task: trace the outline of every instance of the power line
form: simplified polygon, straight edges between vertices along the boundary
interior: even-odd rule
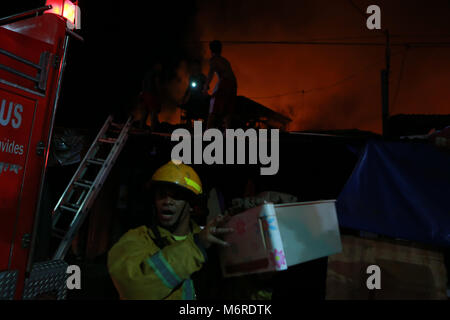
[[[417,38],[421,37],[430,38],[450,38],[450,34],[391,34],[390,37],[395,38],[393,37],[400,38],[411,38],[415,37]]]
[[[329,89],[335,87],[352,79],[360,74],[365,71],[372,68],[379,63],[385,59],[383,58],[384,59],[379,59],[369,65],[366,66],[360,70],[335,82],[331,84],[306,90],[303,89],[276,95],[257,97],[249,97],[252,99],[268,99],[275,98],[292,95],[309,93],[317,91],[321,91]],[[391,55],[394,56],[400,53],[400,51],[398,51],[394,53]]]
[[[304,41],[311,41],[315,42],[322,41],[333,41],[352,40],[370,39],[384,37],[384,35],[377,34],[379,35],[371,35],[361,36],[363,35],[357,36],[350,36],[332,37],[316,38],[308,39],[304,39]]]
[[[364,11],[359,7],[351,0],[348,0],[348,1],[353,8],[363,17],[366,18],[368,17]]]
[[[335,37],[331,37],[309,38],[301,40],[222,40],[222,44],[228,44],[232,45],[239,44],[250,44],[262,45],[266,44],[295,45],[309,44],[314,45],[314,44],[323,45],[379,45],[386,46],[385,42],[380,43],[366,42],[346,42],[342,43],[338,41],[349,40],[357,40],[368,39],[385,38],[386,34],[379,34],[372,35],[360,35],[356,36],[354,35]],[[446,39],[450,38],[450,34],[390,34],[390,38],[441,38]],[[450,42],[407,42],[403,43],[393,43],[398,46],[413,45],[449,45]],[[191,41],[186,41],[187,44],[207,44],[212,40],[193,40]]]
[[[348,42],[326,41],[258,41],[231,41],[227,40],[222,42],[221,40],[222,44],[231,45],[312,45],[335,46],[386,46],[386,42]],[[411,47],[428,47],[432,48],[436,47],[442,48],[446,47],[450,47],[450,42],[394,42],[389,44],[390,46]],[[202,40],[197,41],[186,42],[191,44],[202,43],[200,44],[207,43],[211,41]]]

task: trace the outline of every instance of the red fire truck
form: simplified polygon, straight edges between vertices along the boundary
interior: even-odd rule
[[[36,233],[40,201],[56,109],[60,92],[69,40],[71,37],[82,38],[72,30],[79,29],[80,11],[76,3],[66,0],[47,1],[46,6],[5,18],[0,20],[0,299],[34,299],[44,292],[51,292],[58,298],[64,298],[65,275],[67,267],[61,259],[35,265],[32,260],[33,252],[36,245]]]

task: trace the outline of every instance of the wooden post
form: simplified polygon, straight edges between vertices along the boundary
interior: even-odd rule
[[[386,30],[386,68],[381,71],[381,78],[382,100],[382,132],[384,138],[389,136],[388,128],[389,114],[389,85],[390,63],[390,39],[389,32],[390,31]]]

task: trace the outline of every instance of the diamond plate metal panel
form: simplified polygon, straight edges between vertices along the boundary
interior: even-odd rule
[[[0,272],[0,300],[13,300],[16,288],[17,281],[18,275],[18,271],[16,270],[12,270],[14,271],[6,271]]]
[[[68,265],[64,260],[55,260],[53,261],[47,261],[34,264],[29,277],[25,282],[25,287],[23,297],[24,300],[32,300],[45,298],[46,295],[50,295],[56,297],[57,300],[65,300],[67,293],[67,288],[66,283],[67,277],[67,273],[66,273]]]

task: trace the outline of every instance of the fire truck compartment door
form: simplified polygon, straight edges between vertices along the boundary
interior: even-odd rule
[[[15,235],[20,218],[19,214],[21,210],[23,194],[22,189],[25,177],[25,170],[29,158],[30,148],[31,136],[37,105],[37,101],[4,88],[0,86],[0,199],[0,251],[3,255],[7,252],[12,252],[14,241]],[[0,270],[9,268],[10,256],[8,260],[4,259],[0,260]]]

